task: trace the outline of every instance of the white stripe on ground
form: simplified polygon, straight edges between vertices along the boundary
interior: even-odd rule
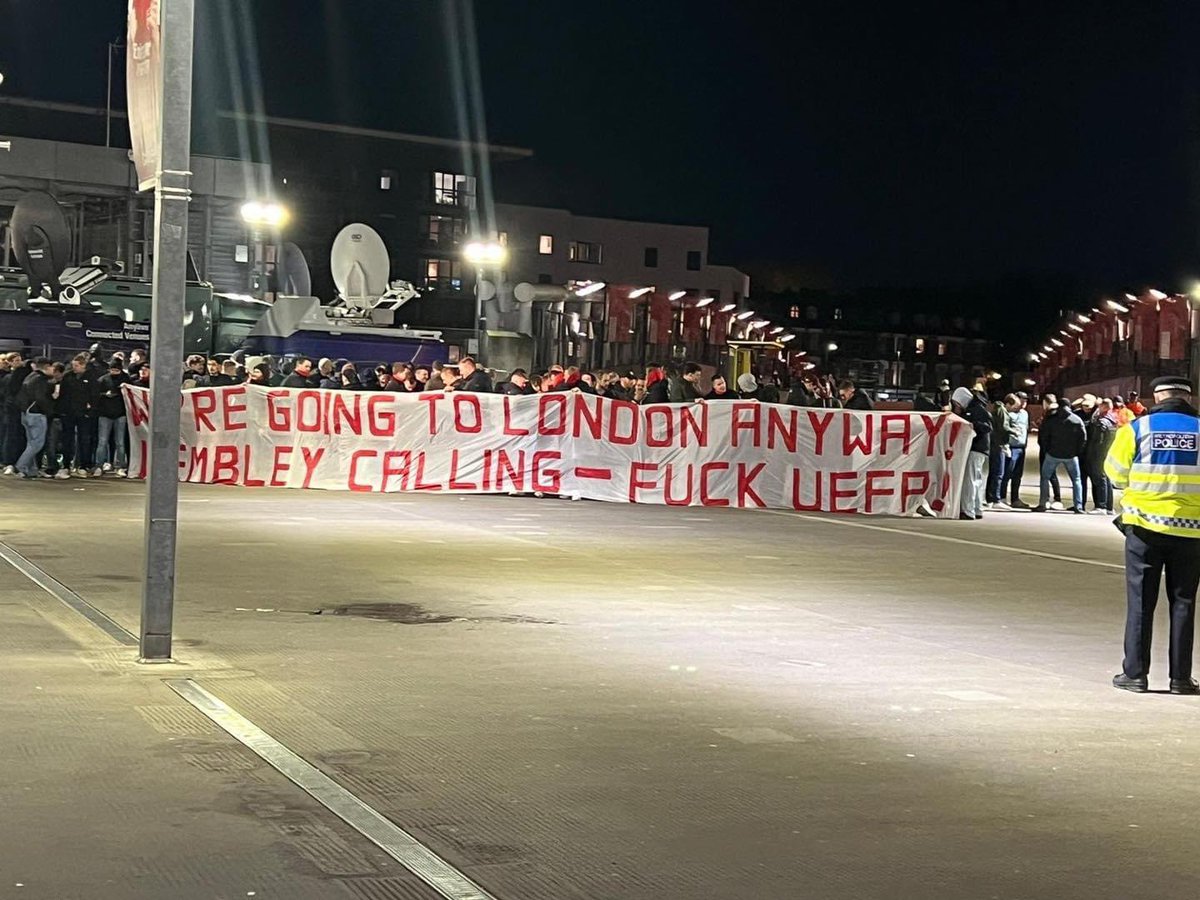
[[[494,896],[485,891],[464,874],[451,866],[415,838],[195,682],[189,679],[166,679],[166,684],[186,701],[361,834],[372,842],[448,900],[495,900]]]
[[[823,524],[864,529],[924,539],[979,547],[1009,553],[1014,553],[1092,566],[1097,566],[1120,570],[1124,570],[1124,564],[1070,556],[1031,549],[991,543],[922,532],[844,520],[776,510],[758,510],[763,513]]]

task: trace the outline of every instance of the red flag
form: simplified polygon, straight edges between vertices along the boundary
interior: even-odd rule
[[[127,33],[127,106],[133,155],[140,191],[153,187],[160,166],[161,152],[161,122],[163,82],[162,69],[160,22],[160,0],[129,0]]]

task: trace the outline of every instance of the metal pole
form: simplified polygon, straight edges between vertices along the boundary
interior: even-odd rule
[[[114,43],[109,41],[108,46],[107,80],[106,97],[106,134],[105,147],[111,147],[111,122],[112,100],[112,86],[113,74],[112,76]]]
[[[143,662],[168,661],[171,656],[177,525],[178,458],[185,302],[188,207],[190,196],[190,138],[194,0],[161,0],[163,87],[160,166],[156,184],[155,215],[157,226],[153,267],[150,412],[152,431],[149,453],[145,537],[145,574],[140,627],[140,657]]]
[[[480,265],[476,270],[475,295],[475,318],[474,327],[476,350],[476,355],[480,364],[485,362],[484,356],[482,332],[482,302],[481,285],[483,278],[483,269]]]

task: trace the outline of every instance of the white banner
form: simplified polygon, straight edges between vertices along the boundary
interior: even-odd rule
[[[497,493],[538,491],[615,502],[901,515],[912,515],[923,501],[941,517],[955,517],[972,430],[964,420],[946,413],[855,412],[736,401],[644,406],[572,392],[519,397],[459,392],[415,394],[241,387],[195,389],[183,392],[179,478],[189,482],[376,492]],[[125,386],[131,442],[130,475],[144,478],[150,433],[148,390]]]

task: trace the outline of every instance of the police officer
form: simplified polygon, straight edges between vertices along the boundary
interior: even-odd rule
[[[1112,679],[1116,688],[1136,692],[1147,692],[1154,611],[1164,568],[1170,605],[1170,693],[1175,694],[1199,694],[1200,687],[1191,676],[1197,587],[1200,582],[1200,414],[1193,405],[1193,385],[1185,378],[1163,377],[1152,382],[1154,405],[1148,414],[1117,430],[1104,470],[1115,487],[1123,489],[1122,514],[1118,526],[1125,534],[1127,609],[1123,671]]]

